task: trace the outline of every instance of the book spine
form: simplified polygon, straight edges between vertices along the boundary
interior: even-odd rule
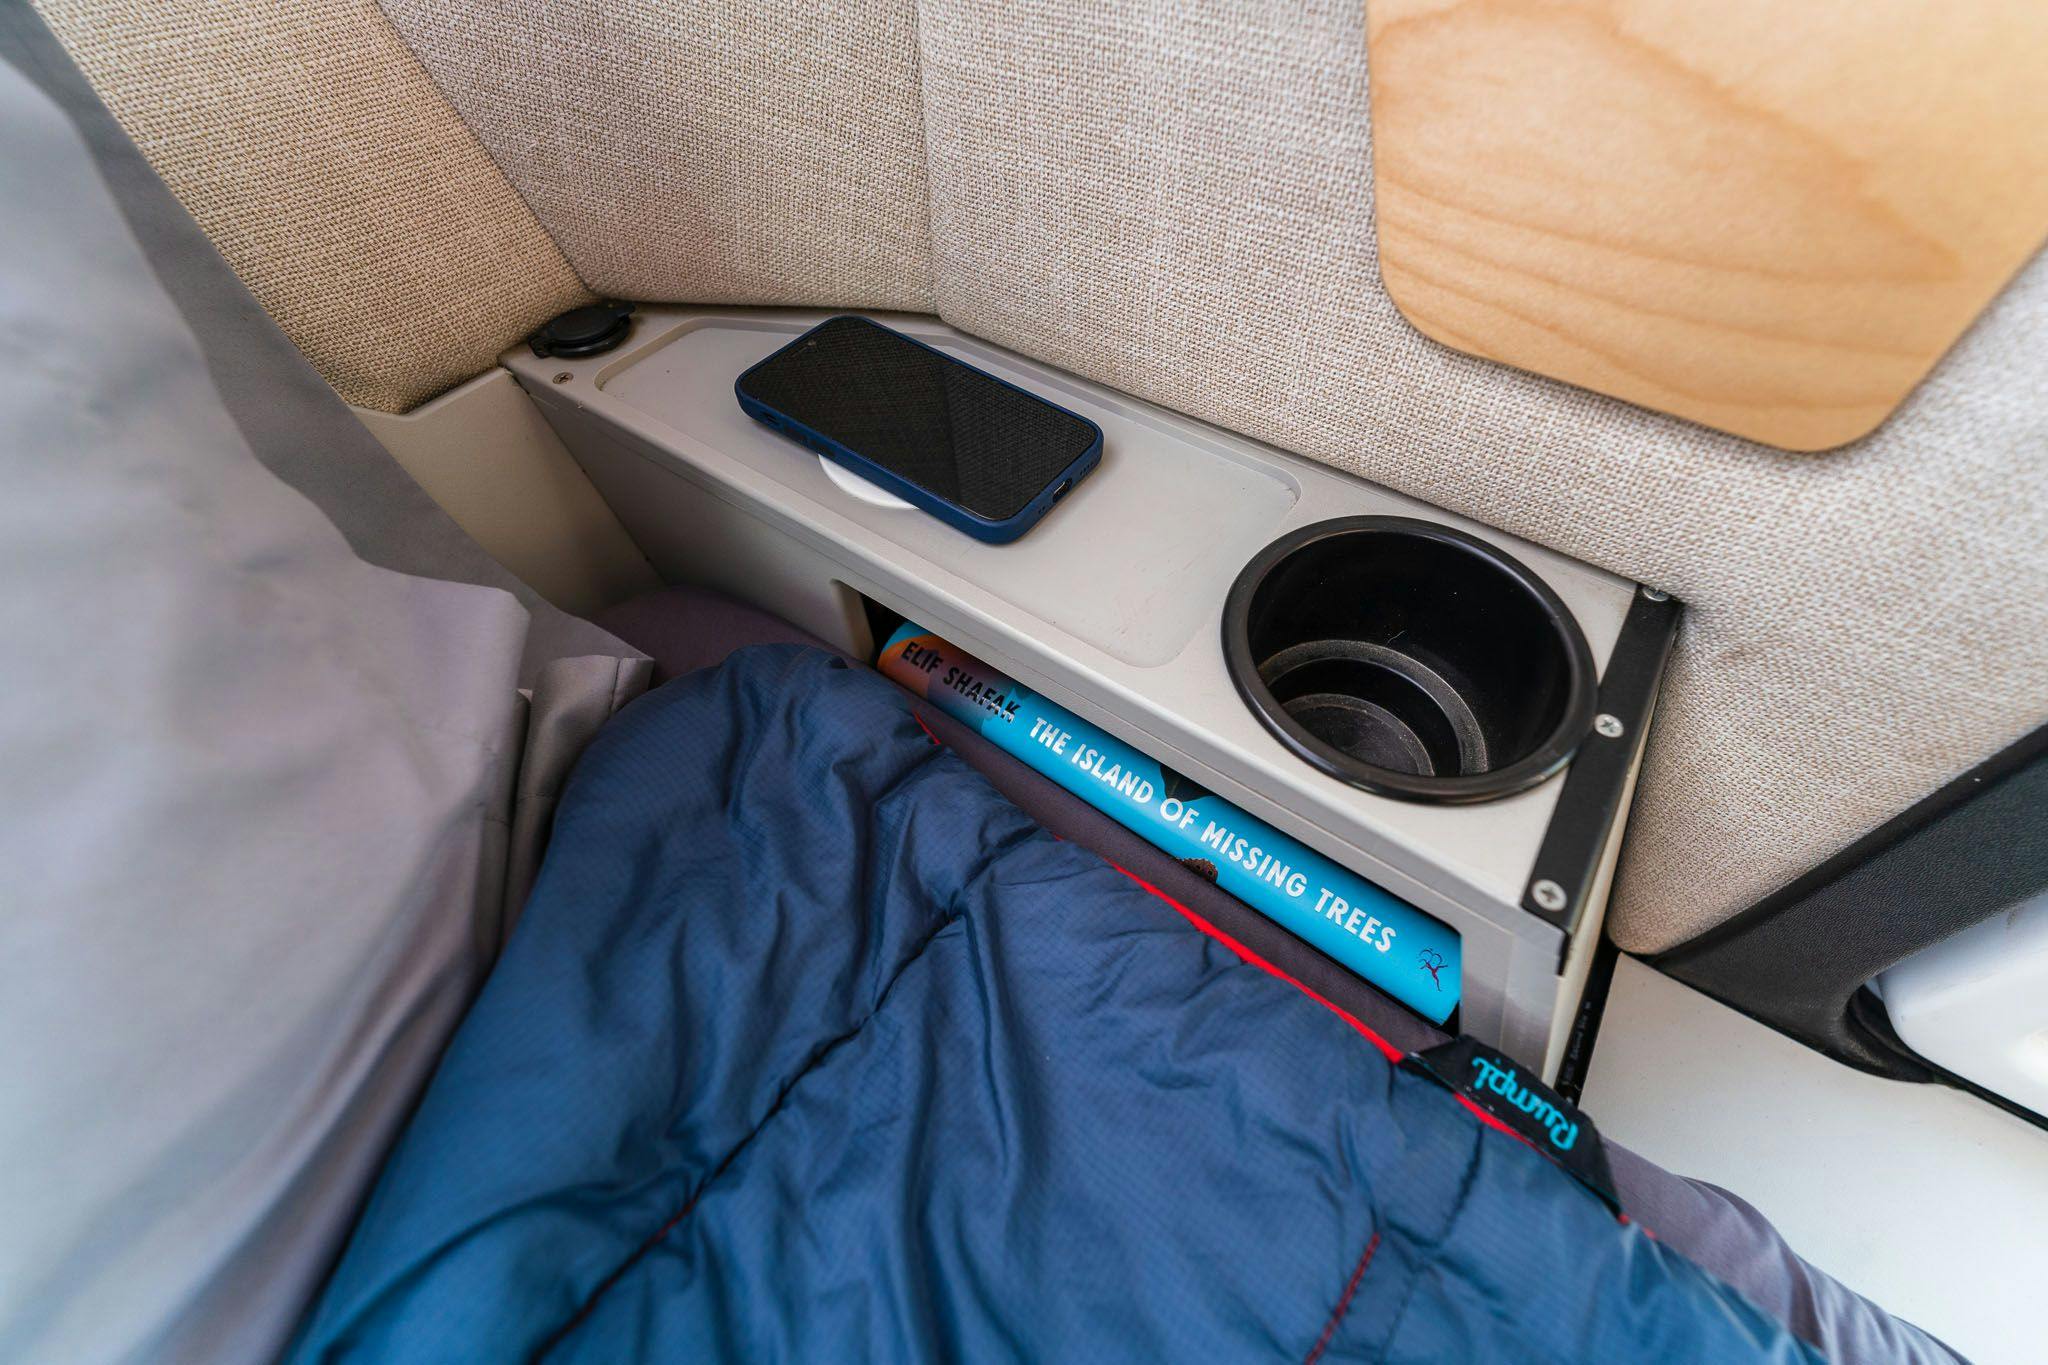
[[[1174,857],[1214,880],[1217,885],[1434,1023],[1445,1023],[1459,1001],[1461,951],[1459,935],[1428,915],[1243,812],[1085,721],[1041,698],[929,631],[907,622],[892,635],[878,657],[879,670]]]

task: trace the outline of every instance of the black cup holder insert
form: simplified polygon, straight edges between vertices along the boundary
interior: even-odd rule
[[[1589,647],[1568,609],[1542,579],[1500,548],[1446,525],[1400,517],[1354,517],[1307,526],[1266,548],[1241,572],[1225,604],[1223,645],[1232,680],[1251,709],[1290,749],[1322,771],[1376,793],[1413,800],[1459,802],[1487,800],[1526,789],[1564,766],[1593,722],[1596,679]]]

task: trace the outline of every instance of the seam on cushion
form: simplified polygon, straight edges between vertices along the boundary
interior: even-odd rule
[[[1356,1264],[1319,1337],[1305,1358],[1304,1365],[1316,1365],[1325,1351],[1349,1308],[1360,1282],[1380,1243],[1380,1233],[1375,1230]]]
[[[931,149],[934,117],[930,84],[926,78],[925,29],[924,6],[919,4],[912,7],[912,51],[915,68],[913,79],[917,93],[917,119],[922,161],[924,198],[923,212],[925,267],[921,300],[935,316],[939,314],[938,294],[940,269],[936,241],[936,212],[934,201],[936,178]]]
[[[706,1192],[722,1177],[784,1107],[789,1096],[803,1079],[817,1070],[833,1053],[860,1033],[883,1009],[902,975],[923,956],[938,937],[963,917],[957,908],[938,923],[899,964],[873,1006],[852,1027],[819,1047],[779,1088],[771,1105],[752,1129],[728,1153],[675,1213],[644,1241],[614,1271],[602,1279],[572,1316],[546,1337],[529,1358],[535,1362],[544,1359],[592,1315],[602,1298],[689,1216]]]
[[[588,297],[599,297],[589,284],[581,267],[563,248],[550,227],[535,210],[524,188],[512,178],[414,45],[407,33],[384,7],[384,0],[373,0],[378,16],[391,31],[417,70],[468,136],[472,147],[494,171],[526,212],[533,225],[547,241]],[[515,345],[534,329],[530,327],[506,345]],[[495,357],[483,372],[498,366]],[[421,399],[414,407],[431,399]]]

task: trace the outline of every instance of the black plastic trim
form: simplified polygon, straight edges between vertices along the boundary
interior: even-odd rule
[[[1865,987],[1851,997],[1847,1011],[1848,1024],[1871,1048],[1895,1058],[1903,1074],[1894,1077],[1944,1084],[1969,1093],[2047,1132],[2048,1116],[2025,1107],[2006,1097],[1930,1062],[1913,1051],[1896,1033],[1882,1002],[1873,991]]]
[[[2048,727],[2044,725],[1753,906],[1694,939],[1644,960],[1722,1002],[1842,1062],[1873,1073],[1908,1080],[1948,1079],[1872,1023],[1871,1001],[1857,1002],[1867,982],[1913,953],[2048,889]]]
[[[1620,954],[1614,942],[1603,935],[1594,948],[1594,955],[1553,1087],[1557,1093],[1575,1105],[1581,1100]]]
[[[1764,899],[1686,942],[1644,959],[1664,971],[1712,953],[1716,948],[1786,914],[1825,887],[1889,849],[1902,844],[1948,814],[2023,769],[2048,756],[2048,725],[2044,725],[1855,841]]]

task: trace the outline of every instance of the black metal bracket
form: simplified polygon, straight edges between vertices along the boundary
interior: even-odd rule
[[[1594,725],[1579,747],[1565,775],[1563,788],[1522,893],[1521,908],[1564,931],[1564,952],[1582,920],[1599,864],[1628,786],[1628,775],[1643,747],[1681,613],[1680,604],[1660,593],[1638,588],[1599,684]]]

